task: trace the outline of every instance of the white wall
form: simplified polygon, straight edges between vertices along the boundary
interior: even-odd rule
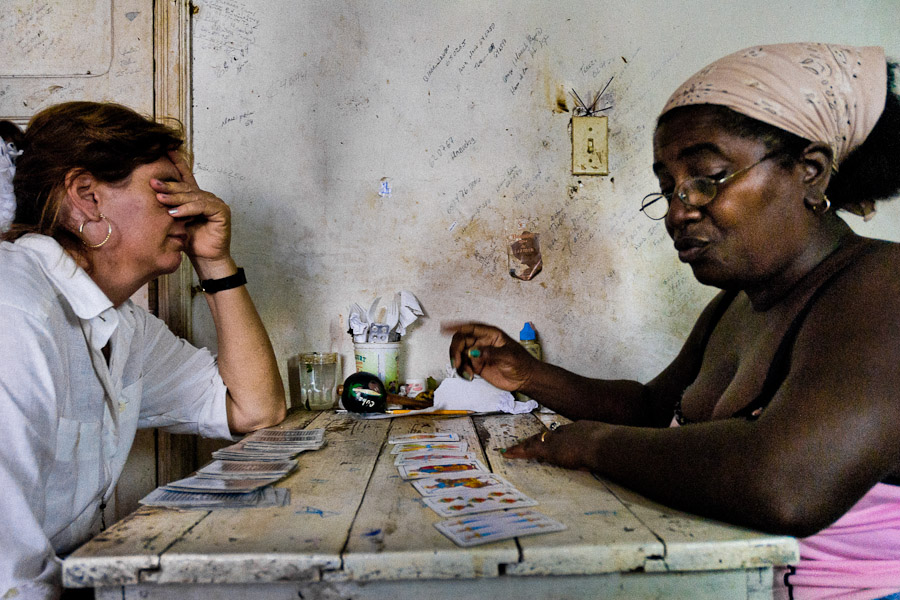
[[[656,187],[650,170],[653,121],[666,98],[680,82],[713,59],[751,45],[791,41],[821,41],[884,46],[889,54],[900,58],[900,4],[897,0],[745,2],[656,0],[639,2],[502,0],[483,1],[335,0],[195,0],[193,85],[196,169],[200,183],[230,202],[235,215],[234,253],[249,275],[250,288],[270,332],[285,376],[288,357],[301,351],[338,350],[351,371],[353,356],[347,325],[348,305],[406,289],[416,293],[428,314],[405,336],[405,374],[409,377],[442,376],[449,340],[438,333],[441,320],[476,319],[494,323],[515,335],[525,319],[535,322],[547,359],[583,374],[648,380],[673,357],[712,290],[699,285],[677,258],[662,226],[637,213],[641,197]],[[601,101],[610,124],[610,176],[571,176],[569,126],[573,87],[583,99],[600,90],[613,78]],[[544,272],[524,283],[508,276],[503,231],[507,221],[522,213],[541,219]],[[900,238],[900,213],[896,207],[881,214],[867,229],[883,237]],[[206,308],[197,304],[194,329],[200,344],[213,341]],[[378,195],[385,177],[392,192],[388,198]]]

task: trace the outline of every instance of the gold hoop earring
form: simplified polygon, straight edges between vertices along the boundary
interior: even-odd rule
[[[112,233],[112,227],[110,221],[100,212],[99,216],[104,222],[105,220],[108,229],[107,234],[103,241],[97,244],[90,244],[84,239],[83,230],[88,221],[83,221],[78,230],[79,235],[85,247],[93,249],[100,248],[108,242]]]
[[[823,194],[820,202],[815,203],[807,202],[807,205],[813,213],[818,215],[822,215],[826,213],[830,210],[831,206],[831,202],[827,195]]]

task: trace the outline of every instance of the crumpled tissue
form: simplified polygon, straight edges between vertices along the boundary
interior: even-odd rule
[[[538,408],[538,403],[533,400],[522,402],[516,401],[512,393],[495,387],[484,379],[476,376],[471,382],[459,377],[451,377],[443,380],[435,391],[434,396],[434,404],[431,410],[466,410],[478,412],[501,412],[513,414],[518,414],[530,412]]]
[[[396,293],[393,301],[395,305],[399,306],[399,314],[398,321],[396,325],[396,332],[401,336],[406,333],[406,328],[420,316],[424,316],[424,313],[416,297],[410,291],[401,291]]]

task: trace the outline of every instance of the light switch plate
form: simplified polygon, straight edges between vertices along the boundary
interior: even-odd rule
[[[606,116],[587,116],[585,117],[572,117],[572,174],[577,175],[608,175],[608,122]]]

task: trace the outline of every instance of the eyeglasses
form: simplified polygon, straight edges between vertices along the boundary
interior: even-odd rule
[[[660,220],[666,217],[673,197],[677,199],[687,207],[700,208],[710,203],[717,195],[718,187],[747,172],[754,167],[773,157],[775,153],[771,153],[764,156],[754,163],[716,180],[709,177],[697,177],[685,180],[675,188],[672,193],[667,194],[658,192],[649,194],[643,198],[640,209],[649,219]]]

